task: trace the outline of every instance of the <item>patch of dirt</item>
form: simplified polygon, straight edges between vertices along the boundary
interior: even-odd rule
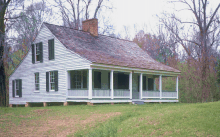
[[[95,113],[91,114],[87,119],[81,120],[81,116],[77,115],[74,115],[70,117],[61,116],[63,117],[57,116],[50,117],[49,115],[43,120],[44,119],[36,120],[32,120],[28,121],[26,120],[22,120],[19,125],[15,125],[14,123],[9,123],[6,128],[7,128],[7,132],[3,132],[3,129],[0,128],[1,133],[0,134],[2,136],[52,136],[58,136],[60,137],[69,135],[67,134],[72,134],[75,132],[79,129],[84,129],[88,126],[93,126],[98,122],[103,122],[110,118],[122,114],[119,112],[113,112],[115,113],[97,114],[99,113],[93,114]],[[38,110],[33,110],[33,112],[39,116],[41,116],[51,110],[47,109],[40,109]]]
[[[173,133],[171,132],[173,131],[166,131],[163,135],[163,136],[167,136]]]
[[[50,109],[39,109],[31,111],[33,112],[39,116],[40,115],[42,115],[52,110]]]

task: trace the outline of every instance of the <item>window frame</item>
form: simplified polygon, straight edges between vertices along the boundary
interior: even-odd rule
[[[39,80],[41,80],[39,79],[39,72],[34,73],[35,74],[35,92],[39,92],[40,91],[40,81]],[[37,88],[36,85],[38,85],[38,89]],[[36,77],[38,78],[36,79]],[[38,77],[37,77],[38,76]]]
[[[40,54],[41,56],[40,51],[41,53],[40,48],[40,44],[38,43],[34,45],[35,51],[35,61],[36,63],[40,62]],[[37,55],[39,60],[38,62],[37,57]]]
[[[49,91],[55,91],[55,72],[54,71],[49,71]],[[51,84],[53,84],[53,87],[54,89],[51,89],[52,87]],[[52,77],[51,76],[53,74],[53,76]],[[53,81],[50,81],[53,80]],[[51,79],[52,78],[52,79]]]
[[[15,91],[14,92],[16,93],[14,95],[15,95],[15,97],[19,97],[19,89],[21,88],[19,87],[19,80],[17,78],[14,83],[15,84],[14,86],[15,86]],[[18,89],[17,88],[18,88]],[[17,92],[18,91],[18,92]],[[17,93],[18,93],[18,94]]]

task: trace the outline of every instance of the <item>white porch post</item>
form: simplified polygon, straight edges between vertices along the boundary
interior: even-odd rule
[[[142,78],[143,80],[143,73],[140,74],[140,78],[139,83],[140,81],[139,86],[140,86],[139,89],[140,95],[140,99],[142,99],[142,95],[143,85]]]
[[[176,78],[176,86],[177,98],[178,100],[178,75]]]
[[[129,85],[130,95],[130,99],[132,99],[132,72],[130,72],[129,77]]]
[[[89,99],[92,99],[92,68],[90,68],[89,71],[89,95],[88,93]]]
[[[111,70],[110,75],[110,83],[111,95],[111,99],[115,98],[114,97],[114,88],[113,84],[114,86],[113,77],[113,70]]]
[[[162,97],[162,75],[160,75],[159,78],[159,86],[160,96],[160,100]]]

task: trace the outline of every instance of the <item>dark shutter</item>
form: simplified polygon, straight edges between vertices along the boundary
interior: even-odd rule
[[[12,96],[15,97],[15,85],[14,87],[15,83],[15,80],[12,80]]]
[[[49,72],[46,72],[46,91],[49,92]]]
[[[34,65],[35,61],[35,48],[33,47],[35,47],[33,43],[32,45],[32,62]]]
[[[55,91],[58,91],[58,71],[54,71],[55,81]]]
[[[154,79],[152,78],[148,78],[148,90],[153,90],[154,84]]]
[[[146,76],[143,76],[143,90],[146,90]]]
[[[102,89],[101,88],[101,72],[95,71],[94,72],[94,88]]]
[[[48,42],[48,51],[49,55],[47,56],[49,56],[49,60],[55,59],[54,58],[54,39],[50,40]]]
[[[19,97],[22,97],[22,79],[19,79]]]
[[[51,60],[51,40],[48,40],[48,59]]]
[[[87,88],[87,71],[84,70],[83,73],[83,88]]]
[[[51,42],[51,59],[54,59],[54,39],[52,39]]]
[[[43,60],[43,45],[41,41],[39,44],[40,56],[40,61],[42,64]]]
[[[108,72],[108,87],[110,90],[110,72]]]

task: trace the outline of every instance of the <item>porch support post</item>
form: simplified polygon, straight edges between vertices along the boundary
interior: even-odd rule
[[[178,100],[178,75],[176,78],[176,86],[177,98]]]
[[[111,70],[110,75],[110,83],[111,95],[111,99],[115,98],[114,97],[114,88],[113,84],[114,86],[113,75],[113,70]]]
[[[132,99],[132,72],[130,72],[129,77],[129,85],[130,95],[130,99]]]
[[[143,73],[141,73],[140,75],[140,79],[139,82],[140,80],[139,87],[140,85],[139,89],[140,95],[140,99],[142,99],[142,95],[143,85],[142,86],[143,82],[142,81],[143,77]]]
[[[159,86],[160,96],[160,100],[162,97],[162,75],[160,75],[159,78]]]
[[[89,94],[88,92],[89,99],[92,99],[92,68],[90,68],[89,71]]]

